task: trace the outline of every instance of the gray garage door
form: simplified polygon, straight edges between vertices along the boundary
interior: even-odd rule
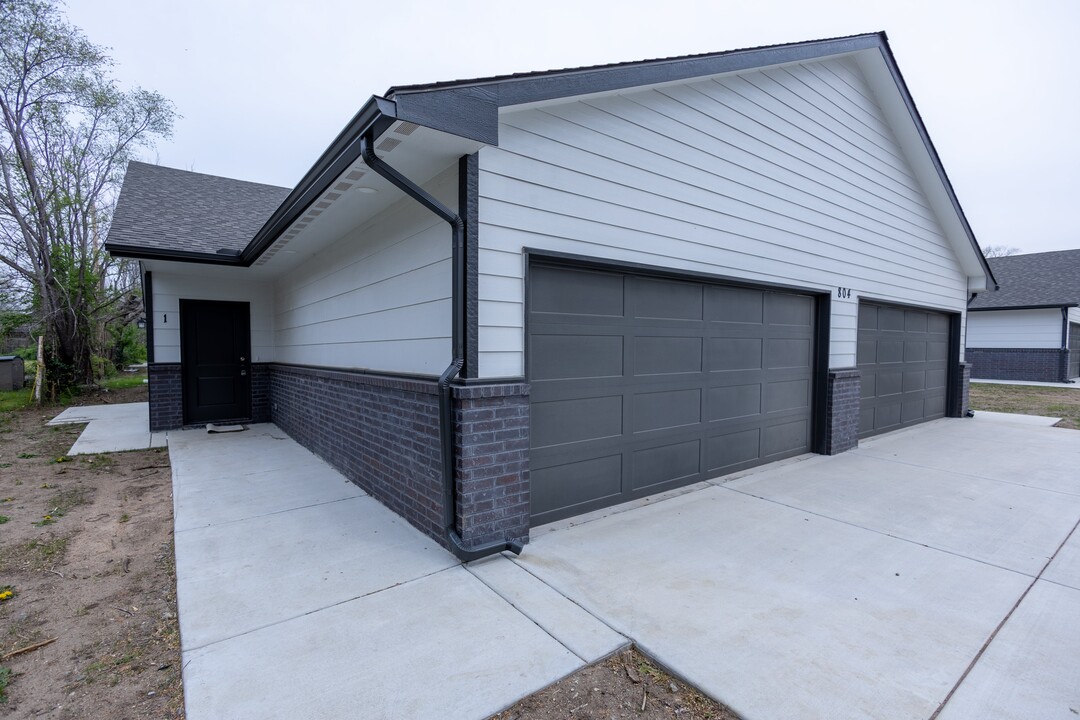
[[[1080,377],[1080,324],[1071,323],[1069,328],[1070,336],[1069,379]]]
[[[861,376],[860,438],[944,416],[946,411],[949,346],[949,318],[946,314],[916,309],[862,302],[859,306],[857,363]]]
[[[528,317],[528,372],[532,385],[531,475],[533,523],[537,525],[810,450],[815,301],[814,296],[536,264],[530,270]]]

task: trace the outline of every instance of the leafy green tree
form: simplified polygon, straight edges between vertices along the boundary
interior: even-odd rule
[[[117,302],[131,297],[133,272],[108,256],[102,247],[127,161],[170,132],[176,115],[171,103],[157,93],[139,89],[122,90],[109,73],[111,62],[104,49],[90,42],[79,29],[68,23],[52,0],[0,0],[0,262],[31,288],[35,308],[45,333],[50,383],[55,390],[94,381],[92,357],[109,335],[103,325],[118,314]]]

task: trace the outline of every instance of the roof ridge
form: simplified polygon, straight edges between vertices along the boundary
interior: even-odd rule
[[[289,191],[290,187],[248,180],[196,171],[182,169],[156,163],[149,163],[144,161],[134,160],[130,160],[127,165],[139,165],[157,170],[163,170],[171,172],[182,173],[186,175],[199,176],[218,180],[222,180],[267,188]]]

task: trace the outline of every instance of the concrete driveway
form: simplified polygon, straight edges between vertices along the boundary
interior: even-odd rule
[[[1080,490],[1080,433],[1005,421],[943,420],[867,441],[858,450],[835,457],[808,456],[653,500],[538,529],[521,558],[500,557],[464,566],[269,425],[236,436],[170,433],[176,500],[178,586],[188,717],[440,717],[481,718],[630,641],[746,718],[1076,718],[1080,708]]]

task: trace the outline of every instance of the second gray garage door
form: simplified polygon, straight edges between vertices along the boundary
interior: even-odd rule
[[[949,347],[949,315],[913,308],[861,302],[859,306],[857,363],[861,377],[860,438],[941,417],[946,414]]]
[[[1070,341],[1069,345],[1070,351],[1068,377],[1073,378],[1080,377],[1080,324],[1072,323],[1069,328],[1070,336]]]
[[[530,270],[528,317],[528,374],[532,385],[531,482],[533,524],[544,523],[811,450],[816,298],[810,295],[539,264]]]

